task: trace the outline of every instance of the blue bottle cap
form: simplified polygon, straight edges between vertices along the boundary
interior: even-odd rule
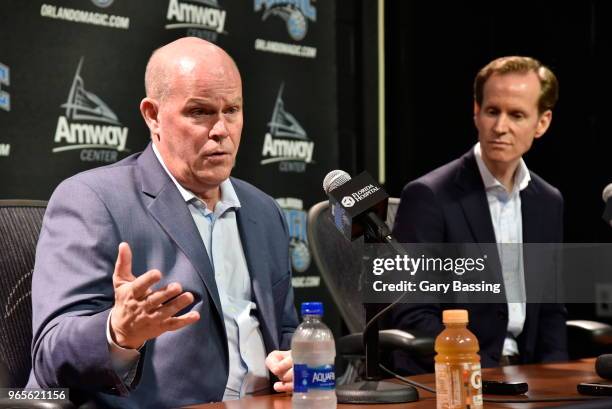
[[[322,316],[323,314],[323,304],[320,302],[303,302],[301,305],[301,312],[302,316],[305,315],[317,315]]]

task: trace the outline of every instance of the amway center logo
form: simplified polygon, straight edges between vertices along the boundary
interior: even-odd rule
[[[265,20],[270,16],[277,16],[281,18],[285,21],[288,33],[294,41],[300,41],[306,36],[308,28],[308,20],[316,23],[317,15],[317,9],[311,4],[311,0],[254,0],[254,9],[256,13],[264,9],[261,20]]]
[[[279,163],[279,170],[282,172],[304,172],[307,164],[313,163],[314,142],[309,139],[306,132],[293,115],[285,110],[282,95],[284,84],[281,84],[270,122],[268,123],[269,129],[265,136],[262,154],[263,158],[259,164],[266,165],[273,163]]]
[[[54,143],[63,145],[53,148],[52,152],[57,153],[72,150],[81,150],[80,159],[84,161],[116,162],[119,152],[127,151],[126,146],[128,134],[128,128],[122,126],[114,112],[94,93],[86,90],[80,73],[84,58],[80,59],[67,100],[61,107],[65,109],[65,115],[59,115],[54,138]]]
[[[167,20],[166,29],[179,29],[186,28],[186,35],[199,37],[209,41],[215,42],[219,34],[227,34],[225,27],[227,14],[226,10],[220,8],[217,0],[191,0],[185,1],[173,0],[169,0],[166,18]]]
[[[10,86],[10,71],[9,67],[1,63],[0,64],[0,85]],[[4,90],[0,89],[0,109],[7,111],[10,111],[11,106],[10,103],[10,94]]]

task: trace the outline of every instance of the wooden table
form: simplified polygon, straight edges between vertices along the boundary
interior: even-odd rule
[[[529,385],[529,391],[526,396],[532,398],[560,396],[579,396],[576,390],[576,385],[581,382],[592,382],[603,381],[594,373],[594,358],[565,363],[528,365],[483,369],[483,378],[489,380],[526,381]],[[192,406],[189,408],[211,409],[291,409],[291,397],[284,394],[276,394],[264,396],[245,398],[240,400]],[[376,408],[391,409],[430,409],[436,407],[435,396],[431,393],[419,389],[420,401],[407,404],[361,405],[339,404],[337,408],[348,409]],[[497,403],[485,402],[484,408],[499,408],[526,409],[550,407],[562,404],[562,402],[544,403]],[[435,388],[434,374],[426,374],[410,377],[410,379]],[[504,398],[504,396],[497,396],[485,395],[485,398]],[[524,397],[519,395],[507,398],[520,398]],[[612,400],[610,405],[612,409]]]

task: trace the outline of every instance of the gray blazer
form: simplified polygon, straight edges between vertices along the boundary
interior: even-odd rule
[[[33,316],[32,371],[29,386],[54,387],[70,387],[72,395],[83,392],[108,406],[127,408],[174,407],[197,403],[221,400],[228,376],[228,347],[221,306],[212,268],[203,243],[185,202],[155,156],[150,145],[141,153],[133,155],[115,164],[81,173],[62,182],[52,195],[45,215],[38,245],[32,287]],[[195,296],[195,302],[188,308],[198,311],[201,317],[198,322],[175,332],[169,332],[147,342],[139,362],[135,380],[131,385],[124,384],[112,370],[105,332],[108,314],[114,302],[112,279],[118,244],[127,241],[133,252],[133,273],[137,276],[155,267],[163,273],[161,285],[176,281]],[[252,282],[252,292],[265,345],[267,351],[289,348],[290,338],[297,324],[292,288],[288,247],[288,233],[283,214],[273,199],[246,182],[231,178],[242,206],[237,212],[237,222]]]

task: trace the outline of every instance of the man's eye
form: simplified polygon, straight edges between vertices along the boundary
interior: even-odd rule
[[[226,110],[225,113],[228,114],[234,114],[239,112],[240,110],[240,108],[236,106],[235,107],[231,107]]]
[[[202,115],[204,114],[204,110],[199,108],[194,109],[190,110],[190,114],[195,116]]]

